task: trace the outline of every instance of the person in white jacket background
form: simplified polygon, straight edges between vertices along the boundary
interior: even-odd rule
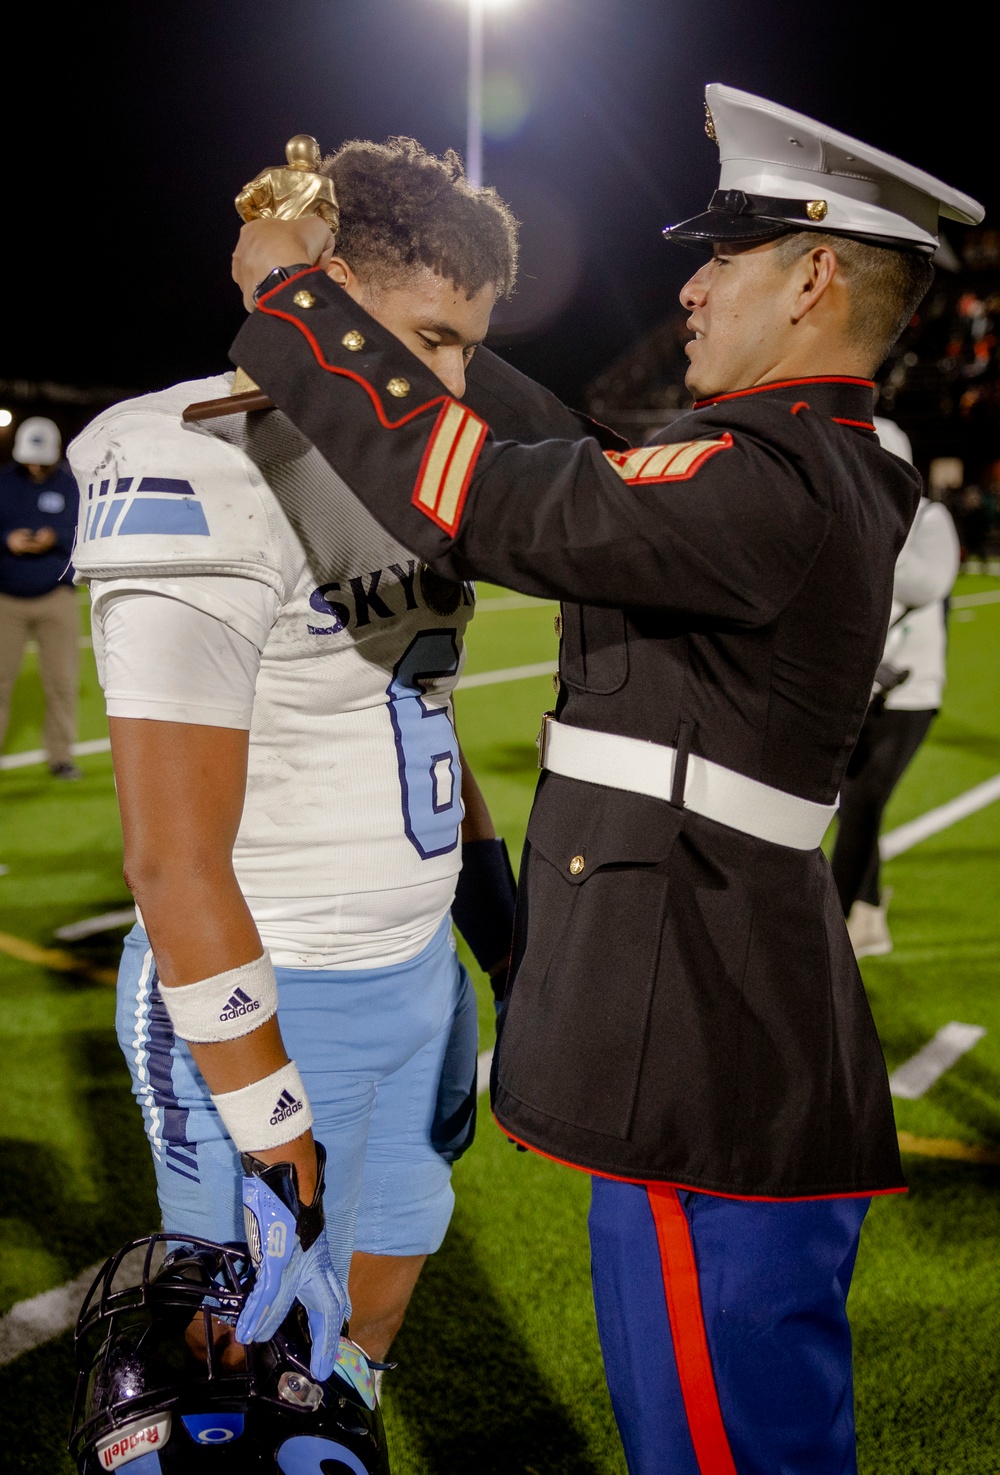
[[[841,794],[838,835],[831,864],[856,956],[883,955],[893,950],[886,914],[892,891],[880,889],[879,830],[886,805],[897,783],[920,747],[939,709],[946,676],[947,602],[959,568],[960,548],[952,517],[945,506],[922,497],[912,528],[896,562],[890,625],[872,702],[848,768]],[[894,422],[876,416],[875,423],[880,442],[888,451],[913,464],[909,438]]]

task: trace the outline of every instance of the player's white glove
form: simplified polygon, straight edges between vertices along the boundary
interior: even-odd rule
[[[326,1159],[325,1149],[317,1142],[317,1187],[311,1205],[301,1205],[296,1167],[289,1162],[268,1165],[249,1154],[242,1154],[244,1215],[250,1255],[256,1268],[255,1284],[237,1322],[236,1333],[239,1342],[267,1341],[276,1333],[297,1298],[306,1310],[311,1338],[310,1373],[322,1383],[332,1374],[348,1299],[330,1260],[322,1202]]]

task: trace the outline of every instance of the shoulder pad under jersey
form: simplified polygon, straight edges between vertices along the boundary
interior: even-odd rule
[[[80,516],[72,562],[81,580],[157,575],[167,576],[210,574],[247,577],[270,585],[282,599],[290,593],[303,562],[302,547],[258,466],[234,443],[181,421],[182,410],[192,401],[220,397],[229,392],[229,375],[185,383],[111,407],[90,423],[68,448],[68,457],[80,490]]]

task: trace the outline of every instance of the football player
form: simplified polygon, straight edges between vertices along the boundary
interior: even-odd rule
[[[475,1105],[476,1011],[470,981],[456,959],[450,912],[464,853],[461,927],[486,970],[503,971],[510,944],[514,886],[506,853],[457,744],[451,707],[474,590],[431,573],[375,522],[319,454],[278,411],[182,424],[187,403],[227,394],[231,375],[184,384],[113,407],[92,423],[69,450],[85,500],[74,564],[91,589],[95,653],[108,710],[128,880],[139,916],[121,961],[117,1028],[150,1139],[165,1230],[227,1243],[247,1236],[259,1274],[235,1333],[242,1343],[270,1338],[297,1297],[309,1312],[314,1376],[329,1376],[350,1292],[353,1337],[374,1360],[385,1357],[426,1257],[440,1246],[454,1206],[449,1164],[471,1139]],[[494,190],[471,188],[454,153],[438,159],[409,138],[349,143],[324,163],[341,201],[341,233],[324,269],[461,398],[467,366],[516,270],[516,222]],[[301,526],[295,508],[320,502],[328,515]],[[406,381],[388,386],[405,413]],[[363,365],[364,338],[344,343]]]

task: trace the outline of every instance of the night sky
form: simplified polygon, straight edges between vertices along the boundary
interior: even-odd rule
[[[38,27],[22,58],[15,43],[5,49],[8,150],[5,275],[11,311],[0,349],[0,376],[143,389],[220,370],[242,315],[228,261],[239,224],[231,198],[262,166],[282,162],[284,142],[293,132],[313,132],[326,152],[348,137],[411,133],[433,150],[465,146],[466,21],[463,0],[191,0],[136,5],[133,1],[56,11],[23,9],[24,24]],[[669,312],[696,258],[659,238],[660,227],[704,208],[717,181],[717,153],[703,133],[702,87],[712,79],[762,93],[893,152],[979,197],[998,219],[995,84],[984,54],[987,8],[935,7],[932,32],[916,22],[917,7],[880,3],[828,5],[777,0],[508,0],[487,21],[487,93],[494,121],[483,170],[524,220],[524,290],[508,314],[508,356],[572,401],[614,356]]]

